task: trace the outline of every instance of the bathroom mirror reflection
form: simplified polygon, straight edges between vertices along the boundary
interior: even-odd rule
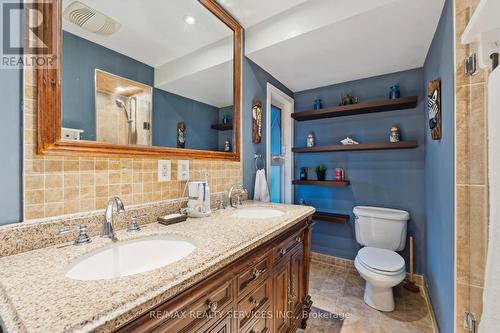
[[[197,0],[154,0],[134,1],[112,0],[62,0],[62,89],[61,135],[63,140],[74,141],[88,140],[113,144],[167,147],[213,151],[233,151],[234,136],[233,131],[233,31]]]

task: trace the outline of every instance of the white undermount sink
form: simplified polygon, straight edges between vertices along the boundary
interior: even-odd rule
[[[241,208],[237,210],[234,214],[234,216],[239,218],[258,219],[262,219],[278,217],[284,215],[282,211],[277,209],[265,207],[247,207],[245,208]]]
[[[84,256],[69,266],[66,272],[66,277],[77,280],[92,280],[111,279],[145,272],[159,268],[175,262],[186,257],[195,250],[196,246],[191,242],[170,236],[157,236],[128,241],[119,242],[86,256]]]

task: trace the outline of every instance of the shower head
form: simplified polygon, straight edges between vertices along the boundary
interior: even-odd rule
[[[116,105],[124,110],[127,120],[129,123],[132,122],[131,116],[128,111],[125,105],[125,103],[122,99],[118,98],[115,100]]]
[[[125,108],[124,109],[126,108],[125,105],[124,101],[121,99],[117,98],[115,101],[116,105],[121,108]]]

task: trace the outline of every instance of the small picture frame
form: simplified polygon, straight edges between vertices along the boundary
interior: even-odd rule
[[[429,127],[431,131],[431,136],[433,140],[440,140],[442,133],[442,123],[441,100],[441,80],[434,80],[429,82],[428,87],[427,101],[428,107]]]
[[[252,142],[255,144],[259,144],[261,143],[262,133],[262,104],[259,100],[254,100],[252,110]]]
[[[186,138],[186,126],[184,122],[179,122],[177,126],[177,148],[185,148]]]

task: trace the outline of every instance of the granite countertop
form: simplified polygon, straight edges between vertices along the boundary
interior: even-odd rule
[[[21,332],[108,332],[151,308],[171,298],[297,223],[314,212],[314,208],[305,206],[267,204],[247,202],[247,206],[265,206],[282,210],[285,214],[279,217],[266,219],[243,219],[233,217],[235,209],[214,212],[209,218],[189,219],[185,222],[168,226],[153,223],[143,226],[141,232],[131,234],[122,229],[116,233],[119,241],[158,235],[171,235],[189,239],[198,247],[190,255],[179,261],[152,271],[108,280],[84,281],[73,280],[64,276],[68,265],[83,255],[94,251],[111,243],[109,239],[94,237],[91,244],[79,247],[68,244],[58,245],[0,258],[0,318],[6,333]]]

